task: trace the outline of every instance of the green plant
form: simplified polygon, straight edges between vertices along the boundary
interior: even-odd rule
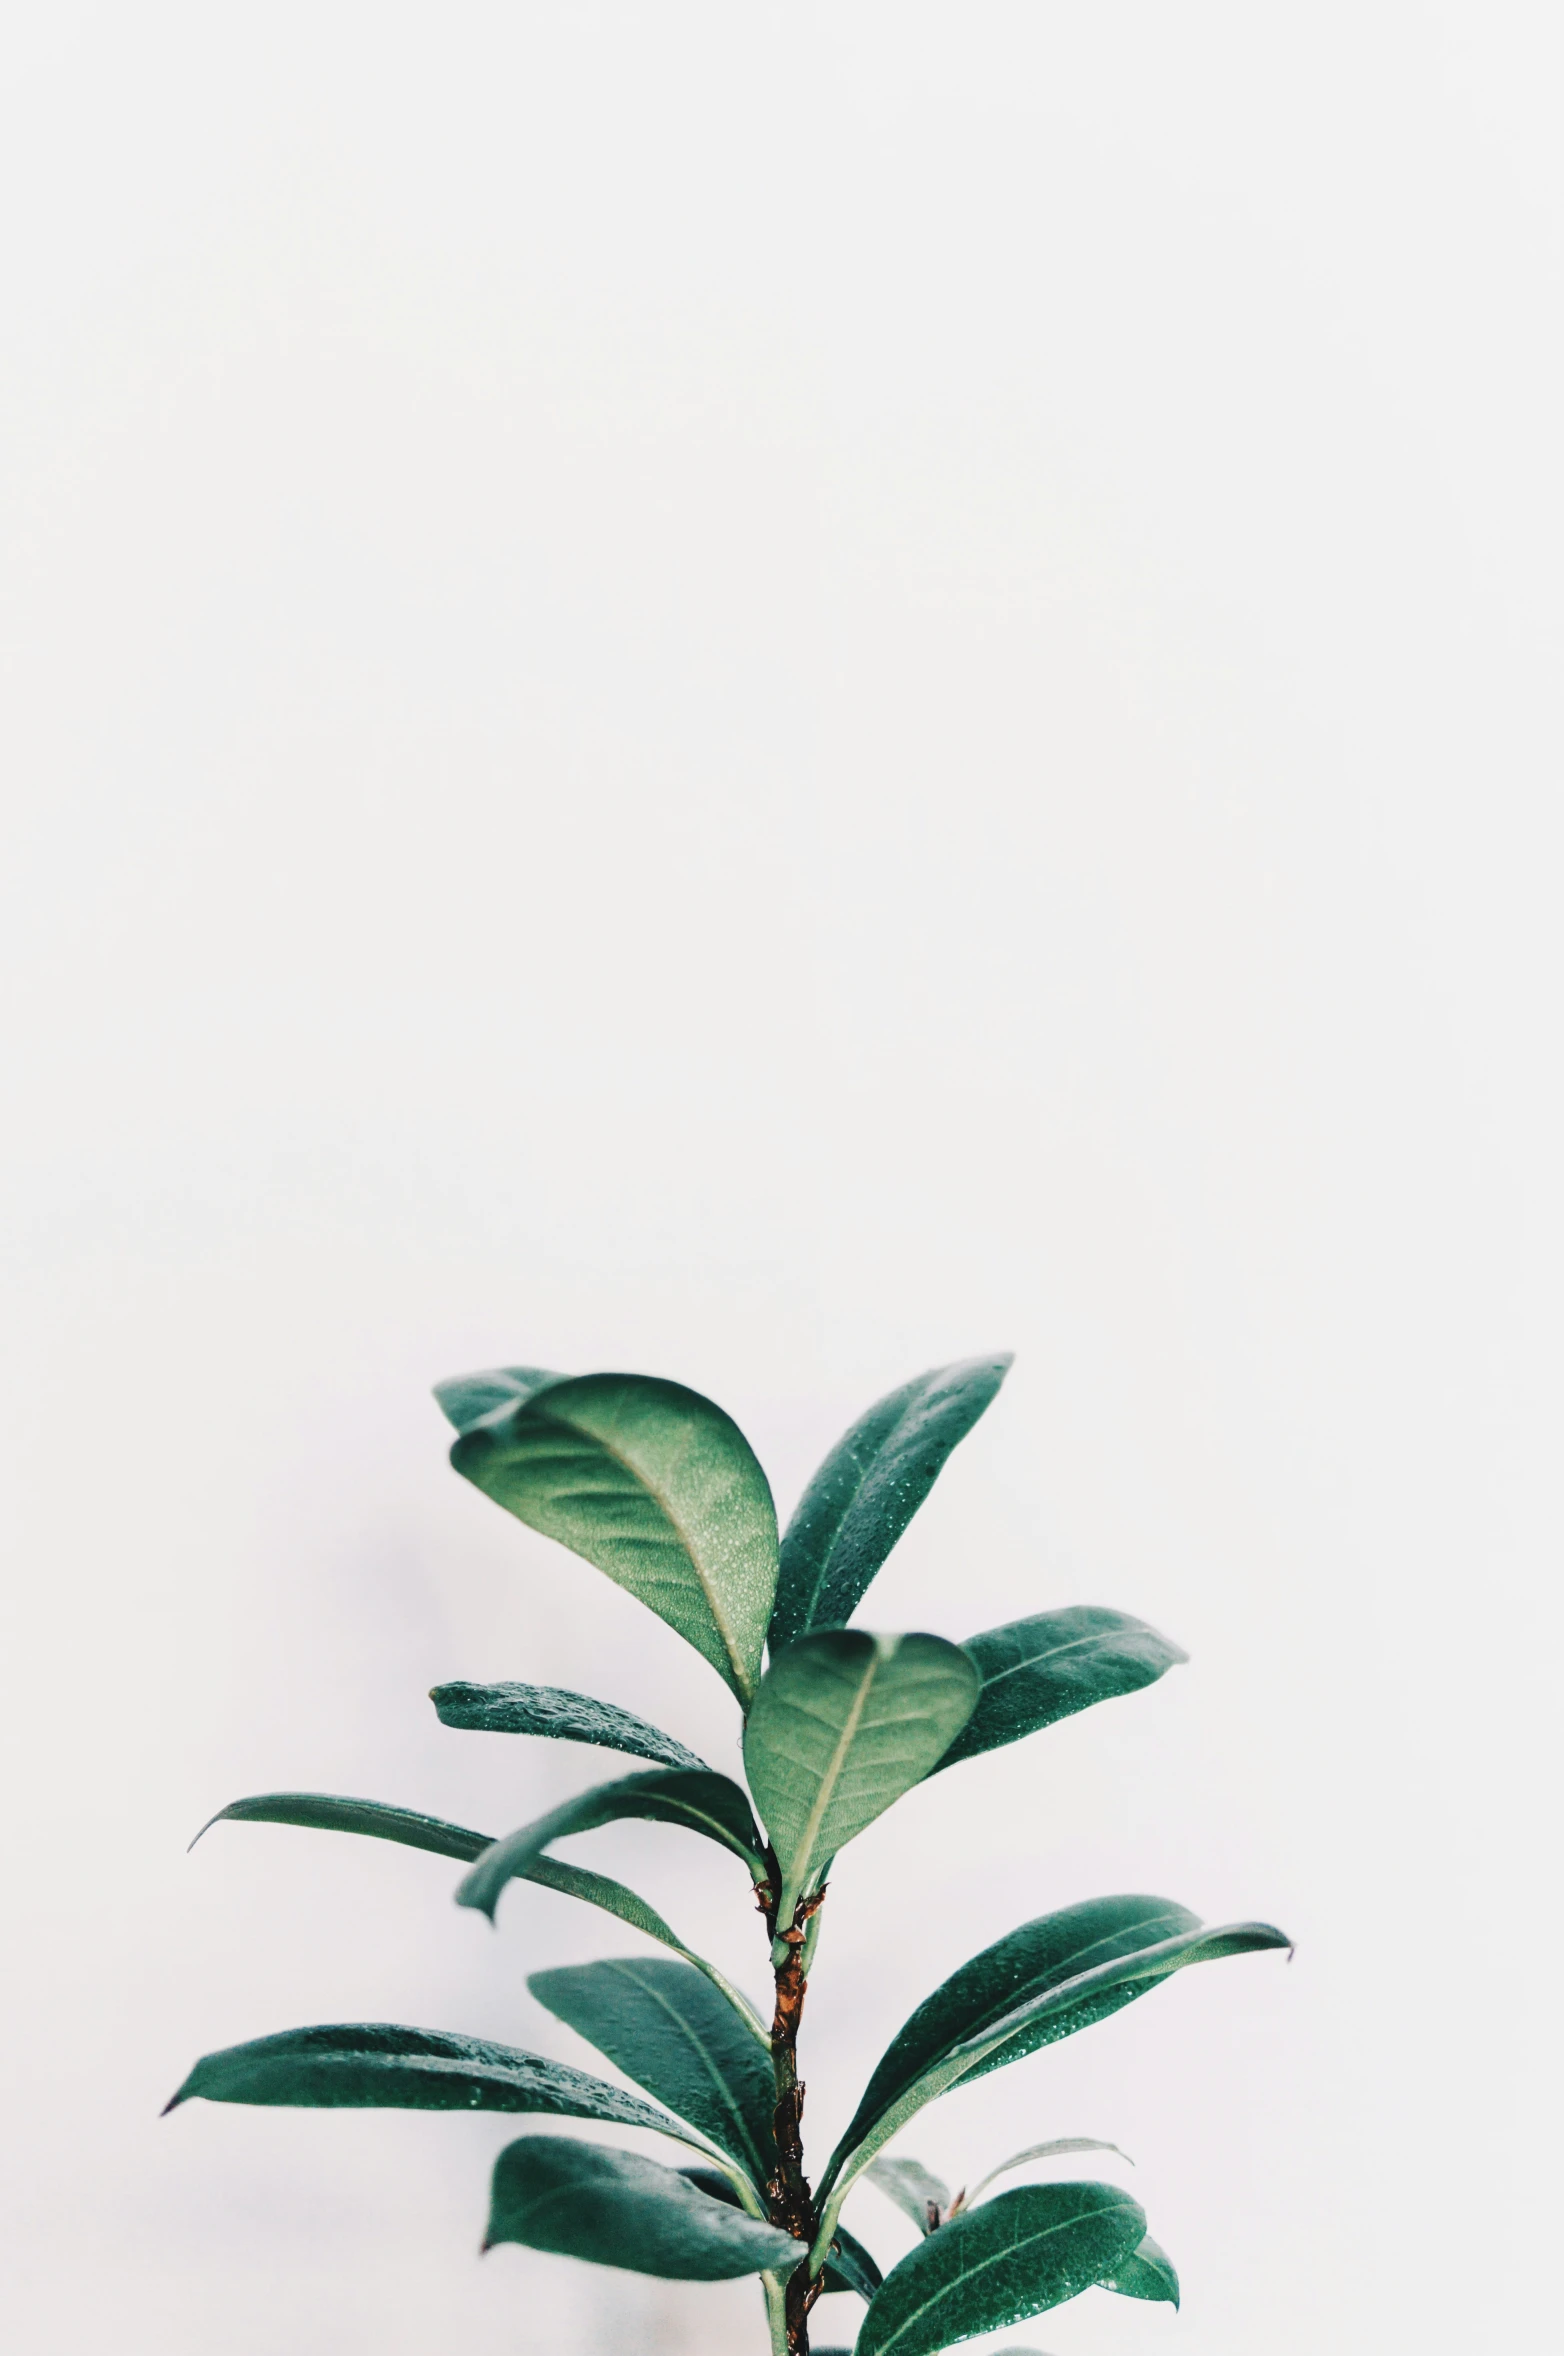
[[[605,2121],[661,2132],[699,2155],[678,2171],[625,2151],[534,2133],[510,2144],[495,2163],[485,2249],[504,2240],[671,2278],[760,2277],[775,2356],[804,2356],[811,2308],[824,2290],[851,2290],[868,2302],[856,2356],[922,2356],[1037,2314],[1096,2284],[1136,2299],[1178,2302],[1178,2279],[1133,2199],[1108,2182],[1040,2182],[980,2198],[999,2176],[1039,2157],[1116,2147],[1074,2137],[1029,2147],[956,2195],[919,2163],[884,2148],[935,2097],[1104,2018],[1190,1963],[1289,1944],[1262,1922],[1206,1929],[1184,1907],[1139,1895],[1094,1900],[1031,1920],[961,1966],[916,2009],[882,2056],[816,2188],[805,2173],[797,2037],[833,1861],[854,1837],[923,1778],[1154,1680],[1186,1656],[1141,1621],[1096,1607],[1043,1612],[956,1644],[928,1634],[872,1635],[845,1625],[954,1448],[994,1398],[1010,1361],[996,1356],[933,1370],[878,1401],[831,1451],[780,1540],[768,1481],[738,1426],[707,1398],[660,1378],[502,1369],[439,1385],[457,1471],[520,1519],[583,1556],[644,1602],[708,1659],[740,1703],[749,1792],[646,1721],[583,1695],[525,1684],[437,1686],[431,1695],[443,1723],[605,1746],[650,1764],[597,1786],[500,1839],[376,1802],[285,1792],[236,1801],[220,1817],[322,1827],[401,1842],[467,1863],[456,1900],[491,1917],[508,1882],[523,1878],[607,1910],[671,1953],[533,1974],[531,1992],[644,2090],[643,2095],[524,2051],[460,2035],[379,2024],[296,2029],[204,2056],[173,2098],[261,2104],[485,2110]],[[775,1993],[770,2028],[743,1995],[627,1886],[551,1854],[564,1837],[629,1817],[686,1826],[740,1862],[764,1920]],[[911,2215],[923,2239],[887,2276],[840,2219],[848,2192],[870,2182]]]

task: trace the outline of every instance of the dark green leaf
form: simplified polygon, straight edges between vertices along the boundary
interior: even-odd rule
[[[228,1819],[271,1822],[364,1834],[472,1862],[494,1845],[492,1836],[409,1811],[371,1802],[317,1794],[285,1793],[243,1799],[220,1812],[210,1823]],[[750,2003],[704,1958],[691,1949],[651,1906],[626,1886],[612,1878],[541,1855],[513,1875],[603,1909],[681,1955],[708,1979],[738,2014],[749,2035],[769,2051],[769,2038]]]
[[[964,1648],[977,1664],[983,1682],[972,1716],[939,1763],[940,1768],[1017,1740],[1102,1700],[1142,1689],[1189,1656],[1142,1621],[1109,1609],[1084,1606],[1037,1614],[964,1639]]]
[[[783,2232],[707,2195],[680,2173],[632,2154],[552,2136],[527,2136],[504,2149],[495,2165],[485,2249],[508,2241],[663,2278],[714,2281],[796,2264],[801,2245]]]
[[[866,2180],[874,2183],[915,2225],[920,2233],[927,2234],[950,2207],[952,2196],[948,2186],[916,2160],[909,2157],[881,2156],[871,2161],[863,2172]],[[935,2213],[933,2221],[930,2216],[931,2207]]]
[[[754,1690],[776,1583],[778,1554],[775,1512],[766,1478],[743,1434],[721,1408],[685,1387],[648,1376],[601,1374],[552,1383],[509,1408],[498,1408],[462,1432],[451,1452],[456,1469],[519,1519],[590,1560],[672,1626],[719,1670],[746,1707]]]
[[[514,1407],[542,1390],[569,1378],[550,1371],[525,1366],[496,1369],[446,1380],[434,1386],[434,1396],[451,1425],[461,1434],[495,1411]]]
[[[857,2356],[931,2356],[969,2338],[1011,2325],[1056,2306],[1094,2284],[1139,2242],[1145,2231],[1144,2213],[1124,2192],[1105,2184],[1075,2183],[1020,2187],[958,2217],[927,2238],[890,2272],[872,2302],[857,2341]]]
[[[568,1690],[520,1683],[479,1684],[457,1681],[437,1686],[429,1693],[442,1724],[457,1729],[531,1735],[569,1740],[622,1752],[671,1766],[711,1772],[706,1762],[672,1737],[626,1710]]]
[[[256,1795],[233,1802],[213,1816],[190,1844],[192,1848],[212,1826],[224,1820],[269,1822],[314,1829],[330,1829],[386,1840],[468,1862],[477,1859],[490,1844],[491,1837],[437,1818],[375,1802],[321,1794],[291,1792]]]
[[[252,2105],[322,2108],[381,2108],[536,2113],[600,2120],[649,2129],[708,2150],[703,2138],[639,2097],[581,2071],[490,2041],[390,2024],[319,2025],[276,2034],[208,2054],[199,2061],[166,2107],[169,2111],[191,2098]]]
[[[765,1877],[763,1846],[743,1791],[730,1779],[711,1770],[657,1769],[595,1787],[491,1845],[456,1892],[458,1903],[481,1910],[492,1918],[500,1894],[508,1880],[530,1876],[530,1869],[554,1841],[628,1817],[686,1826],[720,1843],[741,1858],[754,1881]]]
[[[743,1736],[746,1772],[784,1874],[781,1922],[788,1927],[796,1899],[816,1882],[831,1857],[930,1771],[970,1712],[977,1690],[977,1672],[962,1649],[930,1634],[878,1638],[861,1631],[835,1630],[804,1637],[774,1660],[756,1695]]]
[[[1026,1924],[963,1965],[914,2012],[883,2057],[821,2183],[823,2233],[856,2175],[917,2110],[940,2094],[1101,2020],[1187,1964],[1290,1944],[1275,1926],[1247,1923],[1203,1930],[1188,1910],[1166,1901],[1135,1896],[1087,1902]]]
[[[1170,2260],[1153,2238],[1147,2235],[1129,2255],[1120,2259],[1110,2273],[1100,2278],[1100,2287],[1137,2299],[1170,2303],[1177,2309],[1180,2301],[1178,2276]]]
[[[649,1958],[601,1961],[531,1974],[527,1985],[537,2000],[595,2047],[670,2110],[685,2119],[747,2169],[760,2188],[777,2165],[771,2117],[777,2100],[769,2058],[732,2009],[701,1975],[682,1962]]]
[[[867,2301],[872,2299],[882,2280],[881,2272],[871,2253],[839,2221],[831,2245],[831,2253],[823,2272],[823,2289],[825,2294],[846,2291],[853,2292]]]
[[[990,2170],[963,2195],[963,2206],[974,2204],[981,2193],[1002,2175],[1030,2161],[1094,2151],[1112,2153],[1128,2161],[1128,2156],[1115,2144],[1091,2138],[1065,2137],[1052,2139],[1026,2148]],[[872,2164],[871,2170],[893,2164],[882,2160]]]
[[[863,2244],[838,2223],[832,2246],[832,2257],[823,2268],[823,2292],[828,2293],[851,2292],[867,2300],[881,2279],[879,2268]],[[733,2204],[738,2203],[738,2195],[732,2182],[713,2169],[694,2166],[678,2171],[712,2197]]]
[[[768,1640],[773,1653],[813,1630],[844,1625],[933,1484],[947,1457],[992,1401],[1012,1360],[1007,1353],[941,1367],[913,1379],[875,1404],[846,1433],[815,1473],[783,1537],[775,1607]]]
[[[769,2034],[750,2001],[705,1958],[687,1946],[658,1913],[626,1886],[608,1877],[546,1857],[537,1858],[519,1878],[584,1900],[609,1912],[674,1951],[701,1973],[732,2009],[748,2037],[769,2057]]]

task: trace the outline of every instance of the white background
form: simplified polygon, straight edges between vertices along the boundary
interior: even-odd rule
[[[1163,1685],[937,1781],[861,1840],[839,1875],[806,2027],[812,2146],[822,2152],[885,2037],[945,1970],[1029,1913],[1116,1888],[1284,1922],[1299,1954],[1213,1966],[928,2114],[906,2146],[956,2179],[1044,2133],[1110,2136],[1186,2282],[1182,2316],[1094,2293],[1020,2335],[1057,2356],[1540,2348],[1555,2316],[1549,1712],[1557,1712],[1560,1145],[1557,1094],[1564,182],[1557,12],[1468,6],[189,6],[17,10],[0,98],[6,1054],[5,2222],[10,2343],[30,2356],[761,2350],[754,2289],[667,2286],[477,2242],[501,2120],[157,2109],[200,2050],[306,2020],[402,2017],[589,2056],[523,1992],[528,1969],[633,1943],[602,1918],[517,1890],[490,1935],[437,1859],[299,1832],[195,1825],[239,1792],[297,1785],[372,1794],[504,1829],[614,1767],[607,1755],[441,1731],[423,1691],[449,1675],[583,1683],[731,1759],[732,1706],[694,1654],[591,1571],[505,1518],[448,1472],[429,1381],[501,1359],[666,1371],[715,1394],[752,1433],[785,1508],[845,1420],[919,1367],[1009,1344],[1017,1372],[879,1582],[867,1618],[955,1634],[1073,1600],[1141,1611],[1194,1655]],[[608,1832],[572,1853],[622,1872],[758,1990],[764,1958],[736,1869],[680,1834]],[[888,2260],[909,2234],[871,2190],[855,2222]]]

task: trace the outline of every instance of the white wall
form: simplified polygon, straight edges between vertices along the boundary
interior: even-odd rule
[[[665,2287],[477,2243],[499,2120],[156,2110],[199,2050],[307,2019],[407,2017],[586,2056],[521,1990],[537,1963],[624,1948],[610,1924],[516,1892],[491,1939],[437,1860],[298,1832],[194,1826],[236,1793],[296,1784],[377,1794],[504,1828],[605,1770],[595,1755],[442,1732],[422,1694],[451,1674],[584,1683],[730,1755],[723,1691],[661,1625],[451,1476],[427,1383],[502,1358],[665,1370],[716,1394],[755,1437],[784,1505],[847,1417],[917,1367],[1008,1343],[1018,1371],[875,1590],[870,1618],[961,1633],[1051,1602],[1115,1602],[1165,1625],[1195,1658],[1164,1685],[933,1784],[863,1840],[840,1875],[805,2035],[817,2146],[911,2002],[971,1949],[1043,1907],[1119,1887],[1285,1922],[1299,1955],[1215,1967],[934,2111],[908,2146],[956,2177],[1043,2133],[1111,2136],[1186,2280],[1182,2317],[1094,2294],[1022,2335],[1062,2356],[1539,2347],[1547,2336],[1554,1837],[1543,1738],[1557,1683],[1559,1217],[1560,33],[1542,7],[505,6],[149,5],[14,16],[1,109],[7,984],[8,2115],[2,2195],[12,2342],[33,2356],[761,2348],[752,2290]],[[674,1833],[585,1844],[757,1985],[763,1960],[736,1876]],[[857,2223],[889,2255],[903,2229],[870,2192]]]

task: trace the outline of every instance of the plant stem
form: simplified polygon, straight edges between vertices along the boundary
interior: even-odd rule
[[[785,1960],[775,1965],[775,2007],[770,2040],[776,2098],[773,2126],[777,2155],[776,2171],[768,2183],[771,2220],[809,2248],[818,2226],[811,2189],[805,2174],[801,2127],[805,2090],[797,2071],[797,2038],[807,1986],[803,1963],[807,1924],[822,1902],[824,1893],[798,1903],[793,1924],[785,1931],[776,1931],[774,1917],[767,1921],[777,1947],[785,1949]],[[784,2345],[788,2356],[809,2356],[808,2313],[819,2293],[822,2276],[811,2276],[806,2262],[801,2262],[787,2278],[784,2300]]]
[[[774,2274],[764,2274],[760,2277],[765,2298],[770,2341],[770,2356],[788,2356],[788,2349],[784,2279]]]

